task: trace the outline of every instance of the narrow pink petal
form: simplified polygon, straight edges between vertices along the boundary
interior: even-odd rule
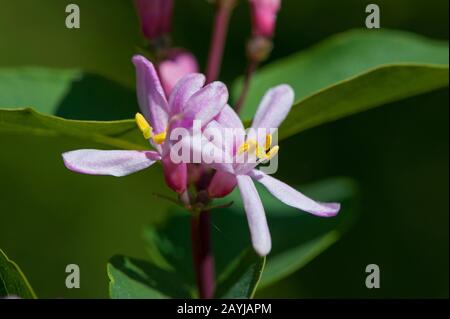
[[[210,121],[220,113],[227,103],[229,95],[227,88],[222,82],[212,82],[194,94],[188,101],[184,110],[185,117],[187,121],[200,120],[203,127],[207,125]]]
[[[287,116],[294,102],[294,90],[288,85],[280,85],[273,88],[268,91],[263,98],[259,106],[253,121],[252,126],[254,129],[261,128],[278,128]]]
[[[265,256],[271,251],[271,238],[263,206],[254,184],[250,177],[246,175],[238,175],[237,180],[246,213],[250,231],[252,243],[255,250],[260,256]]]
[[[340,203],[323,203],[317,202],[307,197],[293,188],[286,184],[258,170],[253,170],[250,175],[254,179],[266,187],[269,192],[285,204],[312,214],[323,217],[331,217],[336,215],[340,209]]]
[[[186,75],[180,80],[178,82],[173,89],[169,99],[169,106],[172,116],[182,112],[184,106],[190,98],[195,93],[202,88],[205,82],[205,76],[201,74],[195,73],[190,74]]]
[[[216,117],[215,119],[222,127],[230,129],[234,129],[234,137],[232,140],[232,145],[228,145],[228,147],[231,151],[234,156],[238,148],[244,143],[245,137],[245,129],[241,120],[237,114],[230,105],[226,105],[222,110]]]
[[[136,68],[136,79],[137,81],[136,86],[139,104],[141,111],[153,128],[155,135],[166,130],[168,122],[168,105],[165,94],[156,71],[152,63],[142,56],[137,55],[133,57],[133,62]]]
[[[221,198],[226,196],[232,192],[236,186],[237,182],[235,175],[226,172],[220,171],[216,171],[212,179],[208,188],[208,193],[211,198]]]
[[[67,152],[62,154],[65,166],[69,169],[78,173],[94,175],[110,175],[119,177],[128,175],[147,168],[161,158],[158,153],[151,151],[131,151],[109,150],[101,150],[85,149],[83,150],[79,150]]]

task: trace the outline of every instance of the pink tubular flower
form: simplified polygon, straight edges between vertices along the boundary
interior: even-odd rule
[[[158,66],[159,75],[161,79],[162,85],[167,96],[169,96],[175,86],[180,79],[187,75],[191,73],[197,73],[199,69],[197,61],[193,54],[187,52],[180,49],[174,49],[169,53],[168,58],[161,62]]]
[[[170,158],[171,141],[165,137],[169,134],[174,122],[176,127],[192,128],[194,118],[208,124],[223,109],[228,99],[228,92],[226,86],[220,82],[214,82],[205,86],[205,77],[200,74],[190,74],[182,78],[175,87],[167,100],[159,78],[153,64],[141,56],[134,56],[133,61],[136,68],[138,101],[142,114],[136,114],[136,122],[143,134],[153,147],[155,151],[103,150],[92,150],[88,149],[71,151],[63,154],[63,159],[66,167],[71,170],[82,174],[101,175],[124,176],[150,167],[157,161],[161,161],[164,170],[166,182],[170,188],[181,194],[187,189],[187,163],[173,163]]]
[[[238,135],[232,139],[223,139],[224,145],[218,148],[228,151],[228,155],[234,157],[232,168],[224,166],[224,170],[217,171],[210,184],[208,190],[210,197],[221,197],[226,196],[238,185],[244,205],[250,229],[252,243],[256,252],[262,256],[267,255],[271,249],[271,239],[263,206],[253,181],[259,182],[273,195],[285,204],[312,214],[323,217],[328,217],[336,215],[340,209],[340,205],[336,203],[321,203],[313,201],[288,185],[255,168],[258,164],[269,160],[275,156],[279,150],[279,146],[272,146],[272,141],[270,133],[261,137],[254,132],[271,132],[278,127],[286,117],[292,106],[294,97],[293,90],[287,85],[281,85],[268,91],[264,97],[257,111],[252,124],[252,128],[246,137]],[[224,128],[232,128],[242,132],[244,128],[238,116],[231,107],[226,106],[209,126],[220,126]],[[260,161],[238,161],[239,156],[252,152]]]
[[[172,15],[173,11],[173,0],[135,0],[136,8],[138,12],[141,24],[141,28],[144,35],[147,39],[152,40],[159,38],[171,32]]]
[[[260,36],[270,38],[272,38],[275,30],[277,14],[281,6],[281,0],[249,0],[251,5],[252,25],[252,31],[254,36]]]

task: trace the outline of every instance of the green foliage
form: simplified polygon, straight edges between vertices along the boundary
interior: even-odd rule
[[[30,108],[24,109],[0,109],[0,132],[20,133],[38,137],[41,136],[56,136],[61,135],[84,140],[88,142],[93,142],[102,144],[117,148],[141,150],[150,148],[149,144],[145,143],[139,134],[134,121],[128,120],[106,122],[102,122],[71,120],[67,120],[59,117],[42,114]]]
[[[110,280],[110,297],[114,299],[159,299],[172,297],[173,298],[190,298],[191,296],[189,291],[178,278],[176,272],[172,271],[166,271],[142,260],[121,256],[117,256],[112,258],[108,266],[108,276]]]
[[[418,94],[425,93],[448,85],[448,66],[397,65],[381,67],[323,90],[312,96],[295,104],[289,116],[280,128],[280,139],[286,138],[307,129],[363,111]]]
[[[22,67],[23,68],[10,68],[0,69],[0,105],[4,107],[22,108],[33,107],[38,111],[47,114],[53,114],[67,119],[90,120],[118,120],[126,118],[132,118],[138,109],[136,97],[134,90],[126,88],[119,84],[97,75],[76,70],[60,70],[54,69]]]
[[[281,83],[288,83],[294,88],[297,101],[288,119],[280,129],[281,136],[289,136],[306,129],[346,116],[394,101],[440,88],[448,85],[448,42],[430,40],[417,35],[396,31],[349,31],[330,38],[312,48],[263,67],[253,78],[242,116],[246,120],[250,120],[266,90]],[[236,83],[233,92],[235,97],[239,95],[242,79]]]
[[[226,268],[217,281],[216,292],[215,294],[216,298],[238,299],[247,298],[253,298],[260,280],[263,273],[266,258],[258,256],[251,247],[243,252],[241,256],[237,258],[233,262],[228,268]]]
[[[13,261],[8,258],[4,252],[0,248],[0,297],[19,297],[25,299],[35,299],[36,297],[34,292],[27,279],[17,264]]]

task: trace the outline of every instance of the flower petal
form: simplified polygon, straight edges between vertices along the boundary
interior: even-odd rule
[[[131,151],[109,150],[101,150],[85,149],[83,150],[79,150],[67,152],[62,154],[65,166],[69,169],[78,173],[94,175],[110,175],[119,177],[128,175],[130,174],[147,168],[161,158],[158,153],[151,151]]]
[[[174,49],[169,50],[168,57],[164,60],[159,63],[158,67],[158,71],[161,81],[164,90],[166,94],[166,96],[170,96],[177,83],[185,76],[194,73],[198,73],[199,69],[198,64],[194,55],[181,49],[174,48]],[[204,85],[204,79],[203,82],[193,93],[194,93]],[[169,104],[170,107],[170,101]]]
[[[340,203],[323,203],[317,202],[307,197],[293,188],[286,184],[258,170],[253,170],[250,174],[251,177],[266,187],[269,192],[285,204],[312,214],[323,217],[331,217],[336,215],[340,209]]]
[[[196,73],[192,73],[185,76],[180,80],[178,82],[173,89],[169,99],[169,106],[172,116],[182,112],[184,106],[190,98],[195,93],[202,88],[205,82],[205,76],[201,74]]]
[[[238,175],[237,180],[246,213],[251,235],[252,244],[255,250],[259,255],[264,256],[270,252],[271,248],[271,238],[263,206],[254,184],[250,177],[246,175]]]
[[[184,110],[183,111],[185,115],[185,119],[187,125],[191,124],[193,120],[200,120],[202,127],[206,126],[213,118],[219,114],[226,104],[229,96],[227,88],[222,82],[212,82],[194,94],[187,102]]]
[[[136,55],[132,59],[136,69],[136,86],[139,104],[141,111],[153,128],[154,133],[158,134],[166,130],[168,122],[168,104],[163,89],[156,71],[152,63],[142,56]]]
[[[216,116],[215,120],[223,127],[227,129],[234,129],[233,133],[233,137],[232,141],[226,140],[227,141],[232,143],[232,145],[228,145],[228,149],[232,150],[232,155],[236,154],[238,148],[244,143],[246,132],[243,124],[241,120],[237,114],[230,105],[226,105],[218,115]]]
[[[294,90],[288,85],[280,85],[271,89],[266,93],[261,102],[255,115],[252,125],[253,128],[265,128],[269,129],[274,128],[278,128],[287,116],[294,102]]]

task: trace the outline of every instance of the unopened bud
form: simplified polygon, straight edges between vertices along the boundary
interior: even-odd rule
[[[277,14],[281,6],[281,0],[248,0],[250,1],[252,20],[252,30],[253,36],[260,36],[270,38],[272,38],[274,33],[276,24]]]
[[[152,41],[157,40],[161,38],[170,33],[171,29],[172,22],[173,4],[173,0],[134,0],[139,15],[141,26],[142,31],[144,35],[148,40]]]
[[[193,54],[187,52],[180,49],[172,49],[168,54],[167,58],[158,64],[158,69],[163,88],[167,96],[169,96],[172,90],[178,81],[186,75],[193,73],[197,73],[199,69],[197,61]]]

